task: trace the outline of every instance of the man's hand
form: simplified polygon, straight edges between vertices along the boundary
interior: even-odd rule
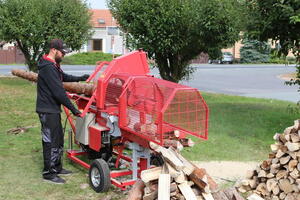
[[[91,76],[89,74],[85,74],[81,76],[80,79],[81,81],[85,81]]]
[[[78,117],[82,117],[79,115],[83,114],[78,110],[77,110],[73,112],[73,116],[74,115]]]

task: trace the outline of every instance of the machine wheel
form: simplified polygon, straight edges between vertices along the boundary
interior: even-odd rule
[[[97,193],[101,192],[105,192],[109,190],[111,184],[110,175],[110,171],[107,163],[102,159],[97,159],[92,162],[92,163],[89,170],[89,180],[90,184],[94,191],[98,192]]]

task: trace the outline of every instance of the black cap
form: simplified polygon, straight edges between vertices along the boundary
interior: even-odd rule
[[[69,53],[70,51],[70,50],[64,43],[61,39],[52,39],[50,43],[50,49],[53,48],[58,50],[65,54]]]

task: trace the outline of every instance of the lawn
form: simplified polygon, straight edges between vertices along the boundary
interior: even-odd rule
[[[1,182],[0,187],[0,199],[45,199],[49,200],[60,199],[67,199],[78,200],[87,199],[98,200],[107,197],[111,199],[122,199],[123,192],[113,187],[108,193],[102,194],[96,193],[88,187],[84,187],[88,180],[86,170],[64,159],[65,167],[74,171],[75,174],[66,178],[68,184],[62,185],[54,185],[43,182],[41,177],[42,163],[42,153],[39,121],[35,111],[36,88],[34,84],[18,78],[0,78],[0,142],[0,178]],[[207,141],[195,140],[196,144],[193,148],[184,150],[183,155],[191,160],[227,160],[250,161],[259,161],[267,158],[269,150],[269,146],[273,141],[272,137],[277,132],[282,132],[285,127],[293,125],[293,121],[298,118],[299,113],[294,112],[295,104],[281,101],[259,99],[204,93],[203,95],[210,109],[209,138]],[[6,133],[8,130],[18,126],[35,126],[24,133],[16,135]]]

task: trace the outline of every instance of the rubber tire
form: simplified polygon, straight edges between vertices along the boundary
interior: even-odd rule
[[[90,185],[94,191],[98,193],[103,192],[107,192],[109,189],[111,185],[110,174],[110,170],[108,164],[102,159],[97,159],[92,162],[92,163],[89,170],[89,181]],[[99,181],[100,181],[99,185],[95,185],[93,184],[91,175],[93,170],[98,170],[99,176],[100,174]]]

